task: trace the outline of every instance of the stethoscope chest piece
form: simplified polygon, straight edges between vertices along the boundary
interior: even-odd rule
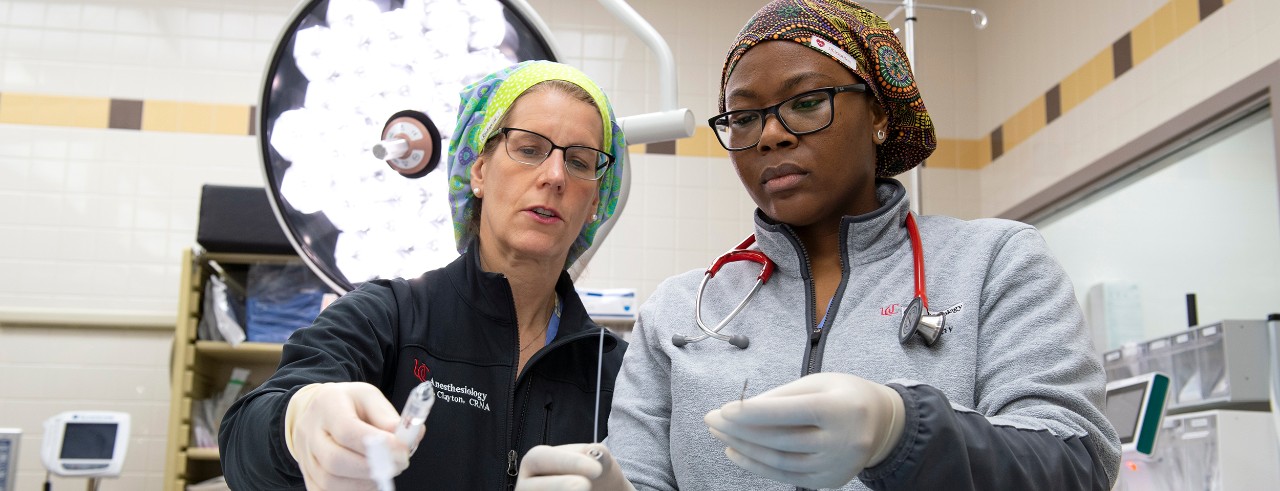
[[[927,346],[933,346],[942,334],[945,321],[946,312],[935,314],[929,313],[925,280],[923,248],[913,214],[908,212],[905,222],[911,244],[913,263],[913,269],[915,296],[904,311],[899,330],[900,343],[905,345],[915,333],[919,333]]]
[[[916,331],[922,316],[922,301],[920,297],[916,297],[909,303],[902,316],[899,332],[900,343],[906,344],[911,337]]]
[[[899,329],[900,344],[906,344],[914,334],[919,333],[927,347],[935,344],[942,334],[945,323],[946,313],[932,314],[925,308],[921,297],[915,297],[905,310]]]

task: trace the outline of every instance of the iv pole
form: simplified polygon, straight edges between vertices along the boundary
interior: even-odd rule
[[[916,8],[969,13],[976,29],[981,30],[987,26],[988,19],[985,13],[979,9],[943,5],[917,4],[915,0],[856,0],[861,3],[870,4],[893,5],[898,6],[889,14],[883,18],[887,21],[893,20],[899,13],[904,14],[904,44],[908,60],[911,64],[914,73],[918,74],[918,66],[914,49],[914,25],[917,20],[916,13]],[[912,212],[921,213],[921,201],[922,191],[921,187],[920,166],[916,166],[910,170],[908,179],[911,189],[909,199]]]

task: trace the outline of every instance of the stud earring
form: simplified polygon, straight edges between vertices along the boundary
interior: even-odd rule
[[[478,198],[481,198],[483,193],[482,188],[476,187],[477,188],[473,188],[473,195]]]
[[[598,221],[599,219],[599,218],[598,214],[593,214],[592,217],[592,222]]]
[[[877,130],[876,134],[875,135],[878,142],[882,142],[885,140],[886,136],[884,130]]]

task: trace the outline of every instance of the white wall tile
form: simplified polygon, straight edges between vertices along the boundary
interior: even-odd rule
[[[0,191],[25,191],[27,188],[27,184],[31,163],[26,159],[0,156]]]
[[[273,13],[256,13],[253,17],[254,39],[267,42],[274,44],[281,34],[289,19],[285,18],[291,13],[287,12],[275,12]]]
[[[590,30],[584,31],[581,40],[582,44],[581,49],[581,56],[584,58],[611,59],[614,51],[614,42],[615,36],[612,29],[606,30]]]
[[[112,5],[94,4],[85,4],[81,6],[80,15],[80,28],[85,31],[114,31],[116,27],[116,7]]]
[[[45,31],[34,27],[11,27],[2,29],[6,32],[6,46],[4,58],[19,59],[37,59],[41,57],[42,42]]]
[[[46,7],[45,2],[37,0],[26,0],[22,1],[14,1],[9,3],[10,7],[8,21],[14,25],[30,27],[43,27],[44,23]]]
[[[45,60],[52,61],[71,62],[79,60],[79,39],[82,33],[75,31],[45,30],[41,39],[40,57]]]
[[[81,19],[82,5],[71,3],[50,2],[46,5],[45,20],[45,26],[50,28],[61,29],[79,29],[81,26]]]

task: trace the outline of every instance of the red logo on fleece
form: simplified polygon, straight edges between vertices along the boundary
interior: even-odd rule
[[[898,308],[899,304],[894,303],[880,309],[881,316],[889,316],[894,315],[898,312]]]
[[[413,373],[416,378],[421,382],[426,382],[427,378],[430,376],[430,372],[429,368],[418,360],[414,358],[414,366]]]

